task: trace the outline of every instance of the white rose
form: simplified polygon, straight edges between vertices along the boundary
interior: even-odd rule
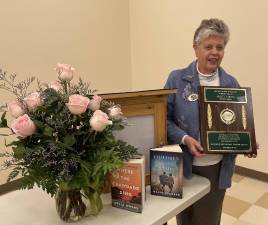
[[[16,118],[24,114],[25,112],[24,108],[23,110],[23,105],[18,101],[13,101],[9,103],[8,104],[8,111],[11,115],[12,116],[15,118]]]
[[[55,80],[53,81],[51,81],[48,85],[48,87],[54,89],[55,91],[59,91],[61,89],[61,85],[59,81]]]
[[[107,126],[112,124],[112,121],[110,121],[108,115],[100,110],[96,110],[93,114],[93,115],[90,120],[90,126],[91,126],[93,130],[100,132],[102,132]]]
[[[120,107],[116,106],[114,106],[108,109],[109,111],[109,116],[113,119],[117,120],[121,119],[123,114]]]
[[[73,74],[75,70],[75,68],[70,65],[66,64],[62,64],[58,63],[56,68],[56,72],[57,71],[59,75],[59,79],[65,81],[71,81],[73,78]]]
[[[66,104],[68,108],[72,114],[76,114],[78,115],[84,113],[87,109],[88,105],[90,101],[87,97],[82,96],[82,95],[75,94],[70,96],[69,97],[69,102]]]
[[[36,92],[31,93],[28,97],[27,95],[26,99],[25,97],[24,100],[27,106],[30,110],[33,110],[37,108],[37,107],[42,105],[43,103],[43,101],[40,95],[40,93]]]
[[[11,129],[12,129],[14,133],[23,138],[30,136],[35,132],[36,128],[34,123],[29,117],[27,114],[23,114],[25,115],[20,116],[16,119],[12,121],[11,125]]]
[[[99,109],[100,108],[100,104],[102,100],[102,98],[100,96],[96,95],[94,95],[92,99],[90,101],[89,106],[88,106],[90,110],[95,111]]]

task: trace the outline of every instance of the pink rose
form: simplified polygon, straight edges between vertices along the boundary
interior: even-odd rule
[[[20,116],[16,119],[12,121],[11,125],[11,129],[12,129],[14,133],[23,138],[24,138],[31,135],[35,132],[36,128],[34,123],[33,122],[29,117],[27,114],[23,114],[25,115]]]
[[[100,108],[100,104],[102,100],[102,98],[100,96],[96,95],[95,94],[91,100],[90,99],[89,108],[90,110],[95,111],[99,109]]]
[[[42,105],[43,103],[43,101],[40,95],[40,93],[36,92],[31,93],[28,97],[27,95],[26,99],[25,97],[24,100],[27,106],[30,110],[33,110],[37,108],[37,107]]]
[[[56,72],[57,71],[59,75],[59,79],[65,81],[71,81],[73,78],[73,73],[75,70],[75,68],[70,65],[66,64],[62,64],[58,63],[56,68]]]
[[[20,101],[13,101],[9,103],[8,104],[8,111],[11,115],[12,117],[16,118],[24,114],[25,113],[25,109],[24,111],[23,107],[22,103],[18,102]]]
[[[66,104],[68,108],[72,114],[76,114],[78,115],[84,113],[86,111],[90,101],[89,98],[76,94],[69,96],[69,102]]]
[[[93,114],[93,115],[90,120],[90,126],[91,126],[93,130],[100,132],[101,132],[108,126],[106,125],[111,125],[112,123],[113,122],[109,120],[108,115],[100,110],[96,110]]]
[[[48,85],[48,87],[54,89],[55,91],[59,91],[61,89],[61,85],[59,81],[55,80],[53,81],[51,81]]]
[[[121,119],[123,114],[120,107],[116,106],[114,106],[108,109],[109,111],[109,115],[111,118],[116,120]]]

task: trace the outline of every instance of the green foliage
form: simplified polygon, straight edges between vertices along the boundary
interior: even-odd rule
[[[23,105],[27,115],[35,125],[36,129],[32,135],[13,141],[5,146],[13,148],[13,153],[0,154],[0,156],[10,157],[5,163],[6,168],[13,168],[7,180],[10,181],[20,174],[23,178],[22,183],[22,188],[27,189],[31,189],[36,185],[44,190],[53,196],[59,187],[69,189],[83,189],[91,193],[99,192],[101,190],[106,174],[113,170],[122,166],[124,161],[138,154],[136,148],[114,137],[113,131],[123,129],[127,123],[124,117],[116,118],[108,117],[113,123],[109,125],[101,132],[94,131],[89,122],[94,112],[89,108],[83,113],[79,115],[72,114],[66,105],[70,95],[75,94],[86,96],[91,100],[95,91],[89,90],[89,85],[80,79],[78,85],[73,85],[65,81],[59,80],[62,88],[58,91],[48,87],[48,85],[42,85],[38,81],[38,90],[42,98],[42,105],[33,110],[28,109],[23,99],[27,96],[27,88],[34,79],[33,77],[16,84],[15,81],[16,75],[8,76],[2,72],[2,78],[0,75],[0,81],[4,82],[0,87],[13,93],[16,97]],[[119,107],[113,103],[102,100],[99,109],[109,116],[109,109],[114,106]],[[0,128],[8,127],[5,112],[4,112],[1,117]]]
[[[7,119],[5,118],[6,114],[6,112],[4,112],[1,117],[0,128],[7,128],[8,127],[7,124]]]

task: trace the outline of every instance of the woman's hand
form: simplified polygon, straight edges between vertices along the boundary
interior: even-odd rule
[[[250,153],[248,154],[244,154],[245,157],[251,158],[255,158],[258,156],[255,154]],[[256,144],[257,146],[257,151],[260,147],[258,141]]]
[[[187,145],[188,148],[191,154],[197,157],[204,156],[205,154],[203,153],[203,149],[199,142],[193,138],[187,135],[184,140],[184,144]]]

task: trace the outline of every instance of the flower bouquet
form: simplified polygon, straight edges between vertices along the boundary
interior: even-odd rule
[[[5,144],[6,147],[11,147],[12,151],[3,151],[0,156],[7,158],[1,169],[12,168],[11,172],[8,177],[8,182],[21,174],[22,180],[22,188],[31,189],[36,185],[55,197],[57,211],[61,219],[65,221],[75,221],[89,214],[96,214],[102,209],[101,194],[107,173],[123,165],[123,161],[133,157],[138,154],[136,148],[114,137],[113,131],[123,129],[127,124],[121,112],[120,106],[105,100],[95,94],[97,90],[91,90],[88,83],[83,82],[81,77],[76,85],[71,83],[75,70],[72,66],[64,64],[58,64],[56,70],[59,79],[43,85],[37,80],[37,90],[32,92],[28,90],[35,78],[33,77],[16,83],[16,75],[7,73],[0,70],[0,88],[13,93],[17,99],[5,105],[1,105],[2,116],[0,122],[0,128],[9,128],[11,131],[10,135],[17,135],[17,140]],[[7,112],[14,118],[9,124],[6,118]]]

